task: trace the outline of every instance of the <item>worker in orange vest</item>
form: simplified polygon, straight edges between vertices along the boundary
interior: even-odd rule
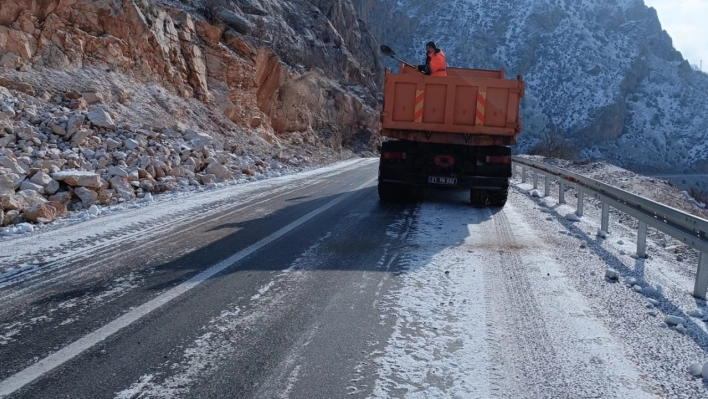
[[[427,53],[425,65],[419,65],[418,70],[426,75],[437,76],[447,76],[445,56],[442,50],[439,49],[434,42],[431,41],[426,44],[426,51]]]

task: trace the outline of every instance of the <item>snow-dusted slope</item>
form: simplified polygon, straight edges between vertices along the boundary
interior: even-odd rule
[[[708,119],[703,115],[708,106],[708,76],[694,71],[673,47],[671,39],[661,27],[655,10],[646,6],[642,0],[575,1],[559,0],[512,0],[508,1],[452,0],[443,2],[428,0],[356,0],[359,11],[381,41],[391,44],[404,58],[422,62],[425,41],[434,40],[446,52],[449,65],[485,68],[505,68],[508,76],[523,74],[528,84],[526,98],[522,105],[525,124],[520,150],[528,149],[537,142],[544,127],[558,127],[573,140],[579,156],[608,160],[640,171],[704,170],[708,168],[708,150],[703,144],[708,136]]]

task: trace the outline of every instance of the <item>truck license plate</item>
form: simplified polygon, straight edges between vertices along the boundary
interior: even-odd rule
[[[457,183],[457,178],[441,177],[434,177],[430,176],[428,180],[431,184],[452,185],[456,185]]]

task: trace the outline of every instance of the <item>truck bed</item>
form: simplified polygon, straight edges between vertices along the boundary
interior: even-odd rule
[[[382,136],[412,141],[470,145],[512,145],[516,143],[516,136],[521,130],[522,121],[519,112],[520,99],[524,97],[525,85],[520,75],[514,80],[504,79],[504,70],[495,71],[457,68],[447,68],[447,77],[434,77],[424,75],[409,67],[402,66],[399,75],[386,71],[384,91],[384,104],[382,116]]]

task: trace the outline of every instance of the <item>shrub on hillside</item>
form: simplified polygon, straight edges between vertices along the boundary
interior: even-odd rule
[[[546,157],[573,160],[576,156],[576,152],[569,142],[563,135],[560,128],[546,128],[543,133],[541,139],[528,151],[529,155],[540,155]]]
[[[700,189],[694,186],[689,189],[689,195],[699,202],[708,205],[708,192],[700,190]]]

